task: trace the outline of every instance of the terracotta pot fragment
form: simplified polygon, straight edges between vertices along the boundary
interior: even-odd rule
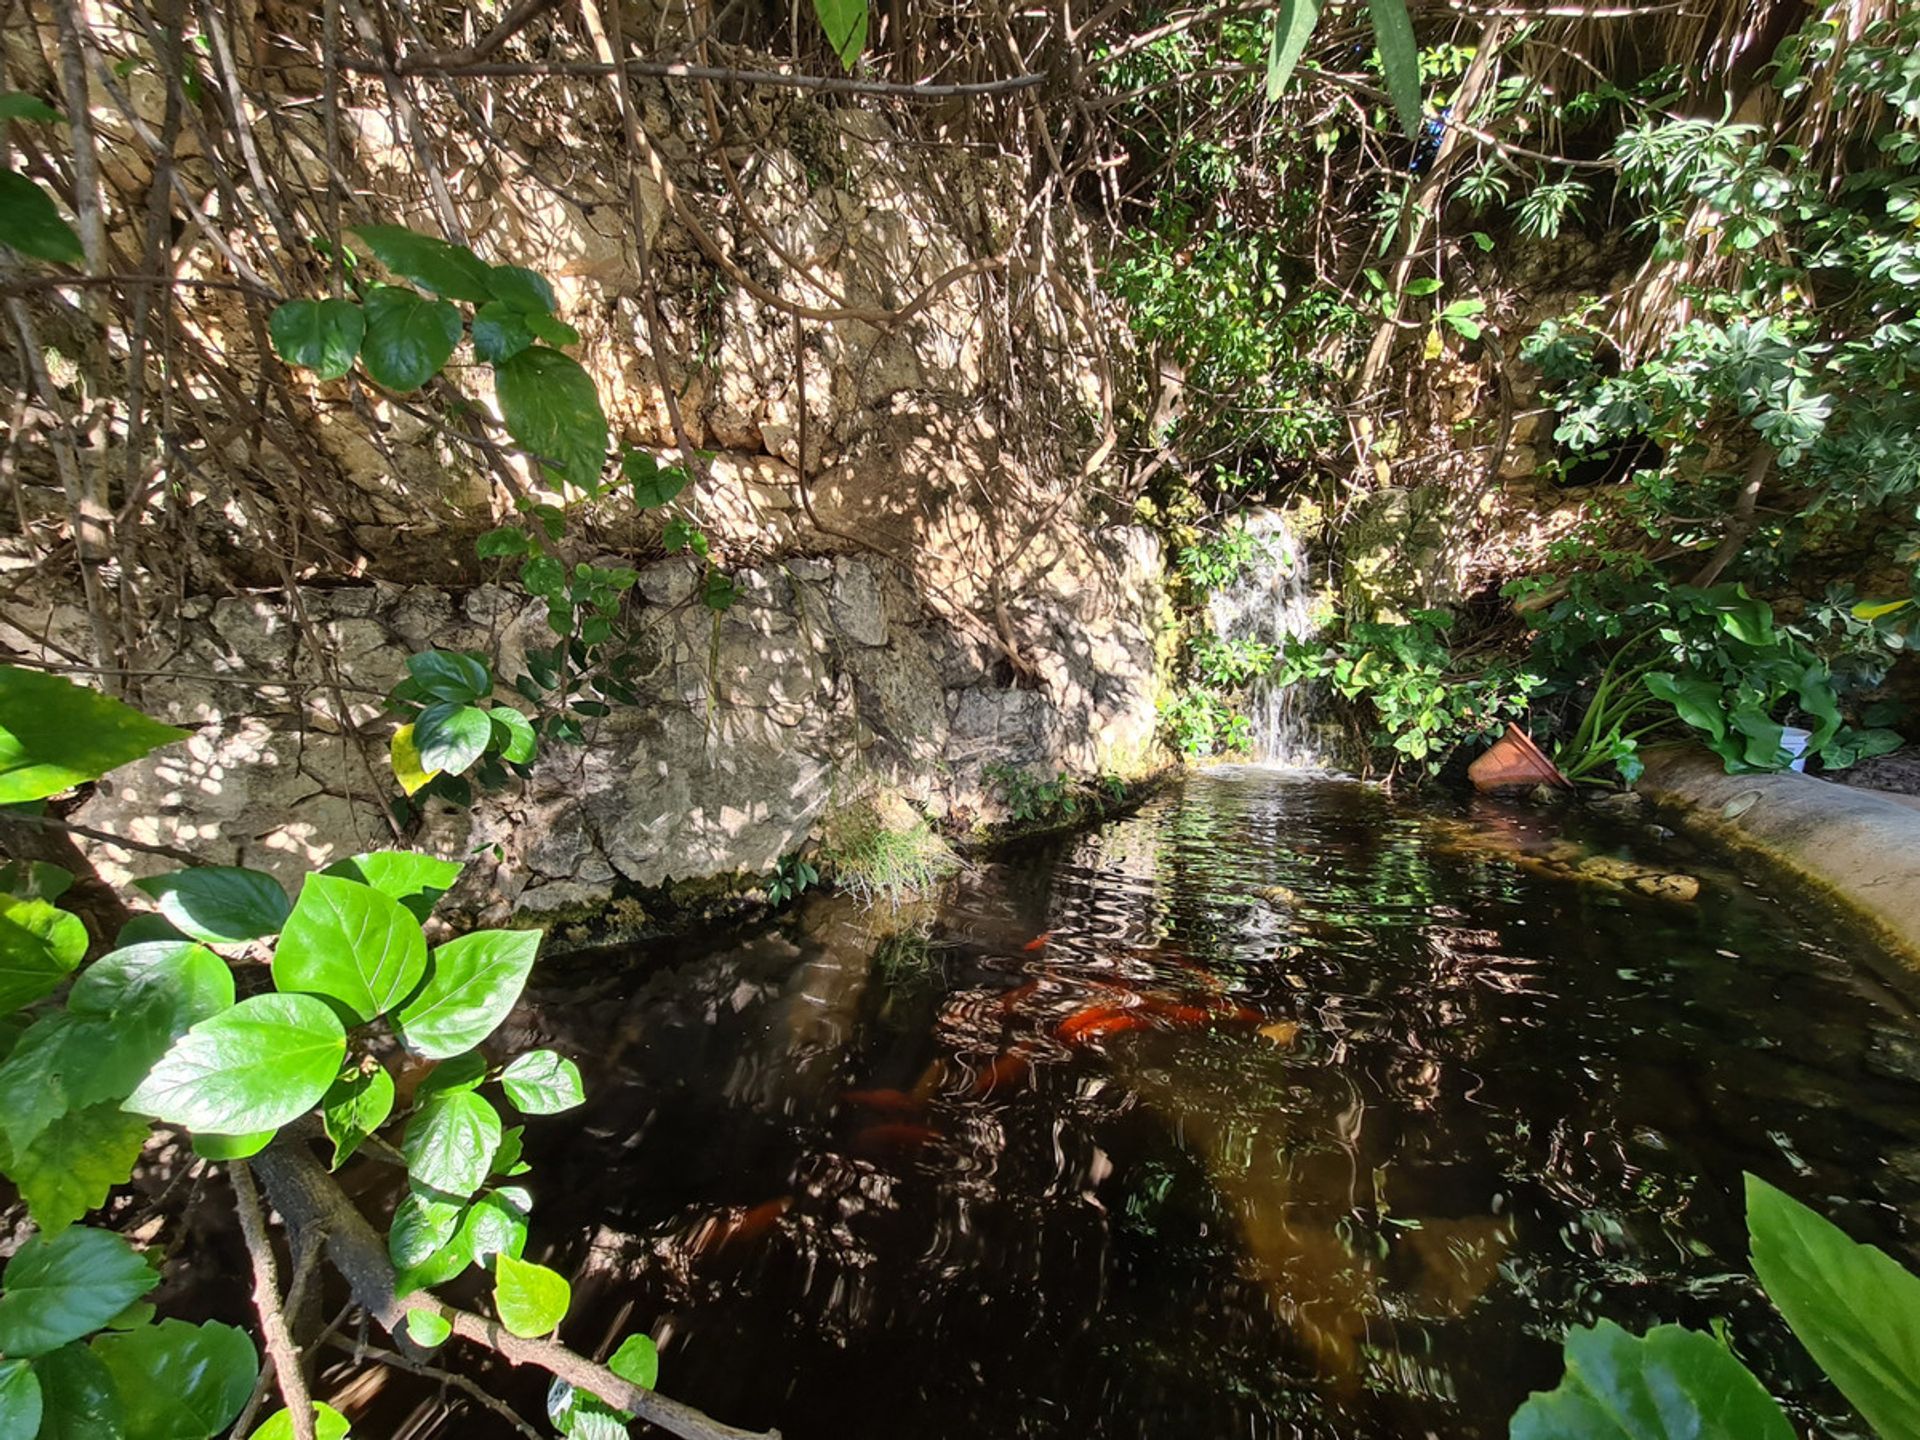
[[[1505,732],[1489,749],[1469,765],[1468,776],[1477,790],[1490,793],[1524,791],[1542,784],[1571,791],[1574,787],[1524,730],[1510,722]]]

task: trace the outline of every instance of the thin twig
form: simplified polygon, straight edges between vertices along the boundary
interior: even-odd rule
[[[488,1392],[469,1377],[413,1360],[397,1352],[335,1335],[328,1335],[324,1343],[360,1359],[369,1359],[390,1367],[455,1388],[500,1417],[529,1440],[547,1440],[515,1411],[503,1401]]]
[[[294,1440],[315,1440],[314,1408],[300,1364],[299,1352],[288,1330],[278,1286],[277,1266],[251,1171],[245,1160],[233,1160],[227,1165],[243,1237],[252,1263],[255,1307],[259,1317],[263,1342],[292,1426]],[[260,1396],[258,1389],[233,1430],[236,1437],[248,1434]]]
[[[631,76],[767,86],[817,92],[931,100],[1002,95],[1034,88],[1046,82],[1046,74],[1019,75],[992,81],[944,84],[925,82],[889,82],[776,71],[751,70],[629,59],[617,63],[571,62],[533,64],[505,62],[445,64],[428,57],[417,63],[401,62],[392,68],[372,58],[348,56],[341,61],[351,71],[396,77],[413,74],[446,78],[478,76],[534,78],[561,76],[605,76],[621,69]]]

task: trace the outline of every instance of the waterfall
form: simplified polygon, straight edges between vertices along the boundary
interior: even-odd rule
[[[1234,580],[1212,591],[1208,615],[1213,632],[1223,640],[1255,640],[1281,651],[1289,639],[1311,637],[1317,629],[1308,555],[1281,511],[1261,508],[1247,515],[1241,527],[1257,544],[1257,555]],[[1334,747],[1323,744],[1325,727],[1315,723],[1312,686],[1283,684],[1264,676],[1250,683],[1244,709],[1252,725],[1254,759],[1275,767],[1306,769],[1333,768],[1329,756]]]

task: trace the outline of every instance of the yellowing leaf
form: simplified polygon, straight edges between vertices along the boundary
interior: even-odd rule
[[[398,727],[390,743],[390,757],[395,777],[407,795],[412,795],[429,783],[440,772],[425,769],[414,742],[414,727],[410,724]]]

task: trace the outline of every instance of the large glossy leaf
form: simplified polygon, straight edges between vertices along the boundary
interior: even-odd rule
[[[340,1020],[324,1002],[302,994],[255,996],[195,1026],[171,1048],[126,1102],[127,1109],[200,1131],[237,1135],[278,1128],[318,1104],[338,1073],[346,1044]]]
[[[269,318],[269,333],[275,351],[289,363],[313,371],[320,380],[335,380],[347,375],[360,351],[366,328],[365,316],[357,303],[339,299],[297,299],[278,305]]]
[[[584,1096],[579,1069],[573,1062],[550,1050],[535,1050],[517,1057],[501,1074],[501,1083],[509,1101],[524,1114],[541,1115],[557,1113],[581,1104]]]
[[[82,960],[87,946],[87,935],[83,921],[43,900],[28,900],[0,894],[0,1014],[8,1013],[53,991]]]
[[[37,1440],[122,1440],[125,1435],[121,1405],[110,1373],[87,1346],[74,1342],[31,1362],[44,1398],[45,1412]]]
[[[78,235],[62,217],[52,198],[40,186],[9,168],[0,170],[0,243],[27,255],[77,265],[84,263],[85,255]]]
[[[1368,0],[1385,82],[1403,129],[1408,136],[1417,136],[1423,126],[1422,93],[1418,47],[1406,0]]]
[[[537,750],[537,736],[531,724],[521,712],[511,706],[496,704],[487,712],[492,730],[492,738],[503,760],[515,763],[524,763],[532,759]]]
[[[1920,1280],[1876,1247],[1855,1242],[1836,1226],[1757,1177],[1746,1176],[1748,1223],[1754,1269],[1767,1293],[1824,1372],[1878,1432],[1882,1440],[1920,1440]]]
[[[111,1374],[122,1403],[129,1440],[209,1440],[233,1423],[246,1403],[258,1375],[258,1357],[245,1332],[213,1321],[198,1326],[171,1319],[122,1333],[99,1336],[91,1346]]]
[[[324,1131],[334,1146],[334,1157],[331,1168],[337,1169],[356,1149],[390,1117],[395,1101],[395,1088],[391,1075],[382,1067],[374,1064],[370,1069],[355,1065],[338,1077],[322,1098],[321,1105]]]
[[[186,738],[189,732],[162,724],[101,693],[40,672],[0,664],[0,805],[21,803],[45,797],[99,777],[162,746]],[[0,213],[7,208],[0,196]]]
[[[419,921],[397,901],[366,884],[317,873],[307,878],[271,961],[274,984],[281,992],[311,994],[339,1003],[356,1021],[367,1022],[391,1009],[416,989],[427,968],[427,949]]]
[[[869,9],[867,0],[814,0],[815,13],[836,55],[847,70],[852,70],[866,47],[869,28]]]
[[[428,979],[421,991],[397,1012],[397,1027],[407,1047],[428,1058],[444,1059],[476,1046],[497,1027],[516,1003],[530,971],[541,939],[540,931],[476,931],[437,947],[432,953]]]
[[[82,1102],[75,1097],[92,1083],[95,1057],[112,1043],[112,1022],[96,1017],[83,1017],[61,1010],[36,1020],[18,1039],[0,1070],[0,1130],[5,1132],[8,1146],[17,1154],[33,1144],[51,1123]]]
[[[209,943],[236,943],[277,934],[293,905],[276,879],[262,872],[240,867],[202,866],[136,880],[135,885],[157,901],[162,915],[184,934]]]
[[[571,1289],[566,1279],[551,1269],[501,1253],[495,1257],[495,1304],[502,1323],[510,1332],[523,1338],[534,1338],[551,1333],[564,1318],[570,1305]]]
[[[423,923],[428,919],[435,904],[456,881],[463,868],[461,863],[410,851],[379,851],[365,853],[334,862],[319,873],[358,881],[370,886],[398,902]]]
[[[524,267],[509,265],[499,265],[492,268],[489,275],[489,285],[496,300],[522,314],[552,315],[556,308],[556,298],[550,283],[540,273]]]
[[[432,300],[406,287],[374,286],[364,298],[367,321],[362,350],[363,363],[369,376],[378,384],[399,394],[418,389],[445,365],[461,338],[462,324],[457,310],[445,301]]]
[[[1277,101],[1283,94],[1320,18],[1320,0],[1281,0],[1275,15],[1266,74],[1266,97],[1269,102]]]
[[[1639,1338],[1604,1319],[1594,1327],[1571,1330],[1565,1344],[1566,1374],[1556,1390],[1535,1393],[1512,1418],[1509,1440],[1795,1440],[1792,1426],[1758,1380],[1714,1337],[1673,1325],[1659,1326]]]
[[[49,1124],[26,1149],[13,1152],[6,1170],[26,1202],[32,1218],[43,1234],[55,1235],[104,1203],[111,1188],[127,1182],[152,1130],[147,1120],[122,1111],[115,1100],[63,1113]]]
[[[315,1401],[312,1407],[315,1419],[314,1432],[316,1440],[346,1440],[350,1432],[349,1421],[331,1406]],[[273,1414],[254,1431],[248,1440],[294,1440],[293,1413],[284,1409]]]
[[[496,392],[503,419],[513,438],[575,485],[588,490],[597,484],[611,436],[594,382],[577,361],[555,349],[535,345],[513,356],[496,368]]]
[[[40,1382],[27,1360],[0,1360],[0,1440],[35,1440],[42,1426],[44,1405]],[[0,204],[4,203],[4,195],[0,195]]]
[[[232,970],[217,955],[200,945],[185,941],[150,941],[120,948],[94,962],[76,979],[68,997],[68,1010],[77,1015],[110,1018],[120,1026],[140,1028],[165,1041],[154,1058],[191,1026],[233,1005],[235,994]]]
[[[1663,672],[1653,672],[1643,679],[1647,690],[1657,698],[1672,705],[1684,723],[1719,740],[1725,739],[1724,691],[1716,683],[1692,677],[1679,677]]]
[[[534,344],[536,337],[525,314],[495,300],[479,308],[472,319],[472,335],[475,354],[480,360],[497,365],[505,362]]]
[[[491,670],[485,661],[476,655],[437,649],[432,649],[409,656],[406,662],[410,677],[425,695],[435,700],[468,702],[486,698],[493,690]]]
[[[478,303],[491,299],[490,268],[469,249],[395,225],[363,225],[351,230],[392,273],[449,298]]]
[[[532,1204],[532,1194],[521,1186],[507,1186],[480,1197],[468,1209],[462,1221],[458,1237],[471,1261],[484,1264],[496,1254],[505,1253],[517,1259],[522,1256],[528,1232],[528,1221]]]
[[[411,1181],[452,1197],[466,1199],[485,1182],[502,1135],[499,1115],[491,1104],[472,1091],[462,1090],[433,1095],[409,1120],[402,1145]]]
[[[98,1329],[158,1284],[159,1274],[118,1235],[92,1228],[72,1228],[52,1237],[36,1235],[22,1244],[0,1277],[0,1352],[11,1358],[31,1358],[51,1352]]]
[[[463,1217],[463,1207],[460,1200],[411,1188],[397,1206],[388,1233],[389,1255],[398,1270],[411,1271],[419,1267],[455,1237]]]
[[[441,701],[425,709],[413,724],[413,742],[424,770],[461,774],[484,754],[492,734],[492,725],[487,711],[472,705]]]

